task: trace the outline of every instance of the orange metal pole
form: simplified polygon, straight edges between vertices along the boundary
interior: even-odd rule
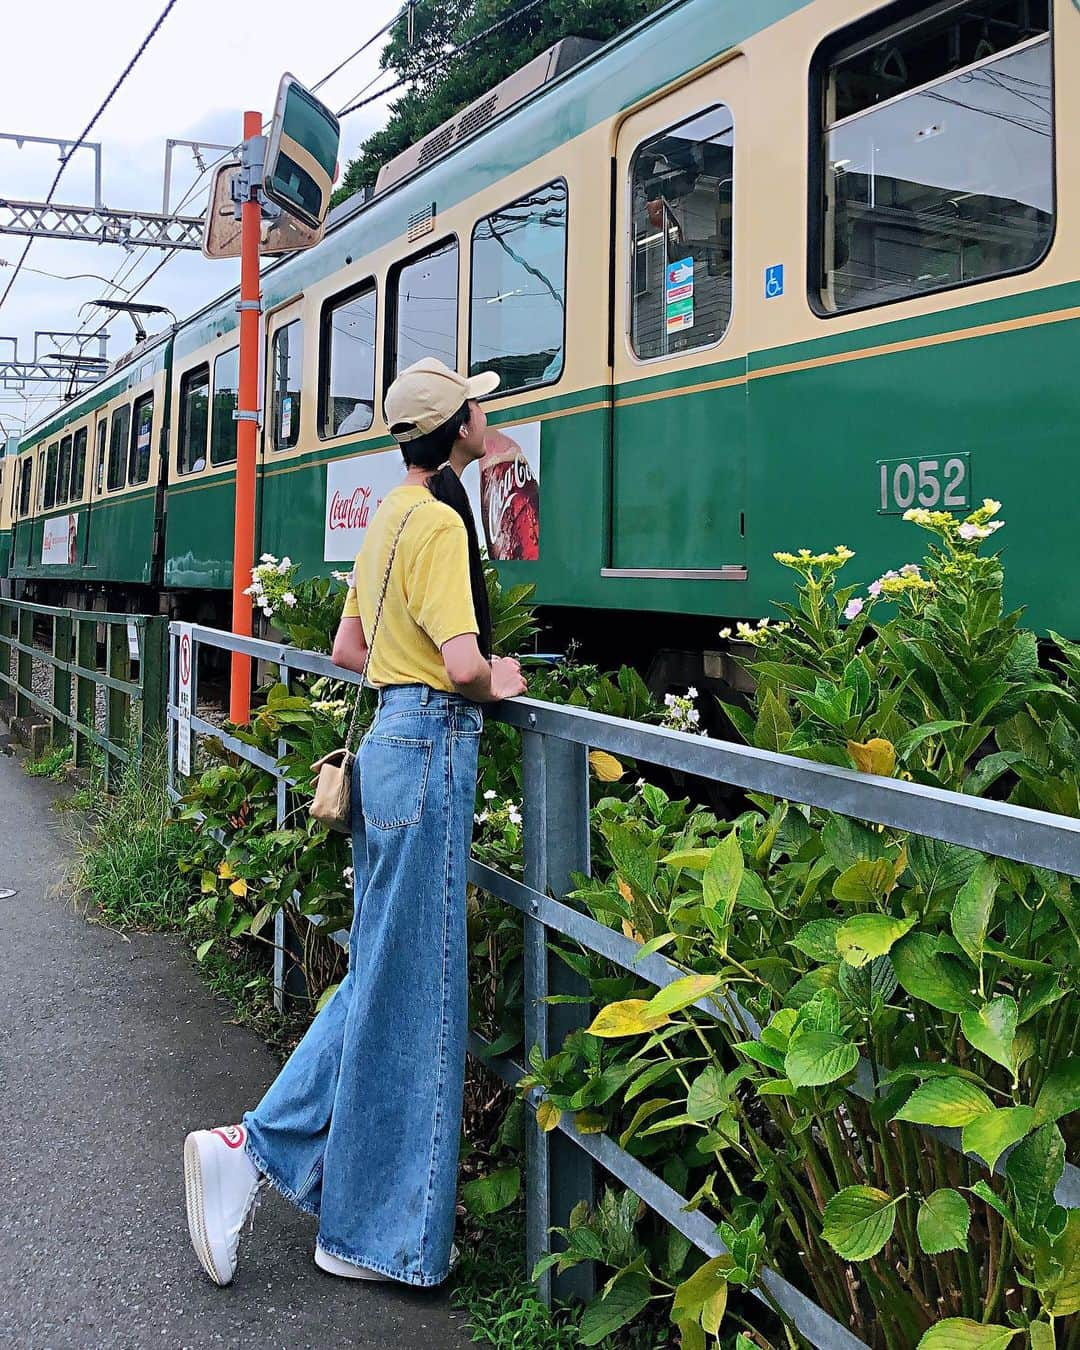
[[[237,455],[233,561],[232,632],[243,637],[252,635],[252,597],[243,593],[250,583],[254,555],[258,390],[260,351],[259,304],[260,300],[259,249],[261,230],[261,211],[257,198],[242,203],[242,226],[239,341],[239,373],[238,412],[251,415],[237,420]],[[247,724],[250,714],[251,657],[234,652],[231,661],[230,720],[235,724]],[[242,132],[245,140],[262,135],[262,118],[259,112],[245,111]]]

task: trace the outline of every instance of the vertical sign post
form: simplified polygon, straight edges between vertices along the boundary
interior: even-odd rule
[[[259,314],[261,307],[259,252],[262,214],[259,199],[265,142],[261,136],[262,122],[260,113],[246,110],[243,121],[245,182],[241,210],[241,275],[239,309],[239,382],[237,414],[237,454],[232,585],[232,631],[239,636],[252,636],[252,600],[246,592],[254,557],[255,505],[255,478],[258,420]],[[247,724],[250,711],[251,657],[236,651],[231,657],[230,720],[235,724]]]
[[[178,712],[177,735],[177,769],[185,777],[190,777],[191,717],[193,661],[193,650],[192,627],[189,623],[177,624],[178,637],[177,648],[177,702]]]

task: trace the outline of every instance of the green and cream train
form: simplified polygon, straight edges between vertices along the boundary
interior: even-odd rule
[[[640,655],[668,647],[689,670],[728,620],[759,615],[790,588],[773,550],[844,543],[858,552],[852,573],[869,580],[921,546],[902,512],[913,505],[963,511],[989,494],[1005,502],[1003,543],[1012,583],[1036,627],[1080,635],[1073,566],[1080,467],[1080,133],[1080,0],[680,0],[603,46],[567,39],[384,168],[374,192],[338,207],[319,246],[264,270],[263,418],[258,465],[258,548],[322,573],[352,555],[376,501],[402,471],[383,417],[383,391],[399,369],[429,352],[465,369],[497,369],[503,382],[486,406],[494,434],[473,490],[490,551],[510,581],[530,580],[553,622],[586,637],[604,634]],[[234,292],[137,349],[95,387],[25,434],[6,468],[0,531],[11,529],[10,581],[21,593],[225,620],[231,572],[238,355]]]

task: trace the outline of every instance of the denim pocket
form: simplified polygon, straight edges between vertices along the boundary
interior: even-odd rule
[[[362,747],[360,772],[361,801],[365,822],[378,828],[389,829],[416,824],[421,817],[433,745],[431,740],[381,735],[376,732],[369,734]]]
[[[453,734],[457,736],[479,736],[483,729],[483,714],[478,707],[466,705],[456,707],[453,712],[451,729]]]

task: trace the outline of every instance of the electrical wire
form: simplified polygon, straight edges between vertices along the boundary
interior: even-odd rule
[[[70,159],[80,147],[106,110],[114,97],[124,83],[178,1],[168,0],[150,30],[143,39],[136,51],[76,140],[61,157],[59,166],[45,200],[45,205],[51,204],[53,196]],[[27,241],[13,273],[0,297],[1,309],[17,279],[35,239],[32,235]]]
[[[527,0],[527,2],[466,41],[446,52],[440,60],[434,64],[433,69],[443,68],[451,60],[469,50],[490,35],[539,6],[545,0]],[[388,87],[343,109],[337,116],[343,117],[411,81],[412,75],[403,77]],[[1075,1],[1080,7],[1080,0]]]
[[[325,84],[367,49],[408,13],[409,6],[407,3],[375,33],[370,36],[363,44],[312,87],[312,92],[316,92]]]

